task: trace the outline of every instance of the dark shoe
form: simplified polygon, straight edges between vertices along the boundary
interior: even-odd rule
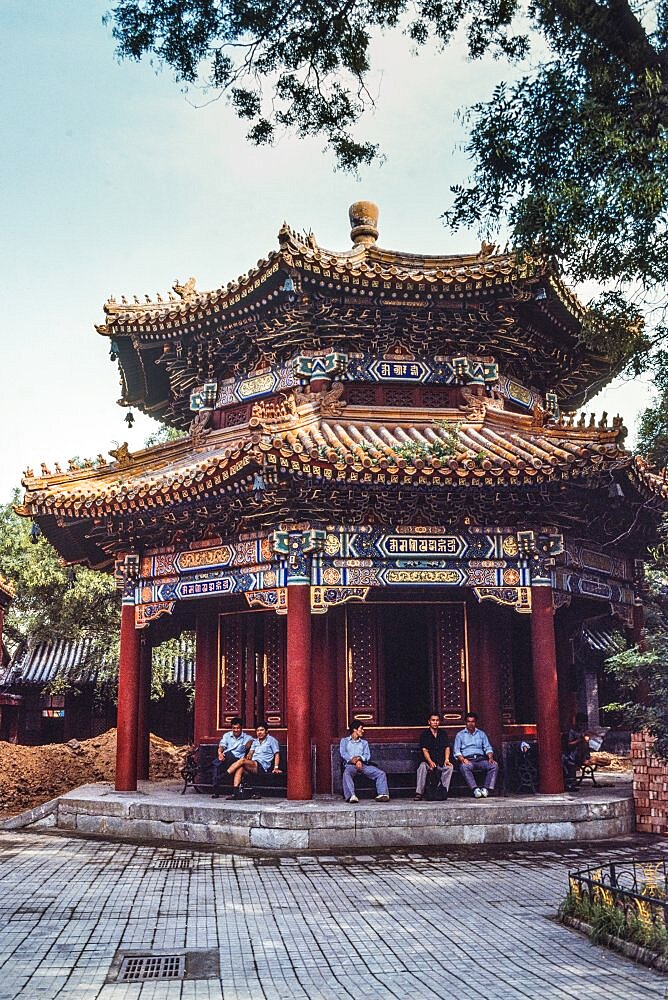
[[[234,791],[234,792],[226,797],[227,800],[233,800],[238,801],[242,799],[243,795],[237,790]]]
[[[216,799],[220,798],[220,793],[218,792],[213,792],[211,797],[213,798],[211,799]]]
[[[254,800],[258,800],[262,798],[262,796],[257,792],[252,792],[249,797]]]
[[[420,801],[424,798],[423,797],[422,793],[416,793],[414,796],[414,800],[416,801]]]

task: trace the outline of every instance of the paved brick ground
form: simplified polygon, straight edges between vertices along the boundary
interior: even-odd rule
[[[667,978],[598,948],[552,919],[566,884],[566,870],[590,862],[594,856],[623,858],[640,851],[646,839],[587,848],[581,845],[459,850],[354,856],[253,857],[2,832],[0,836],[0,1000],[178,1000],[269,1000],[361,998],[408,1000],[422,997],[497,1000],[568,998],[587,1000],[668,997]],[[213,949],[219,959],[219,978],[126,984],[106,981],[117,950]],[[652,847],[651,853],[668,852],[666,841]]]

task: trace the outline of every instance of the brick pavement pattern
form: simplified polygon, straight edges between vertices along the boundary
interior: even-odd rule
[[[620,859],[643,850],[639,842],[490,849],[483,848],[351,856],[251,856],[91,841],[44,835],[0,833],[0,1000],[300,1000],[450,998],[496,1000],[571,998],[579,1000],[636,1000],[668,997],[667,978],[597,946],[553,920],[556,908],[566,889],[566,871],[602,859]],[[220,955],[220,978],[126,984],[106,981],[117,950],[215,949]],[[668,851],[665,841],[650,852]]]

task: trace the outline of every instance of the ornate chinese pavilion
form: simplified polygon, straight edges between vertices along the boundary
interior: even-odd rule
[[[331,791],[330,752],[352,716],[365,720],[371,740],[413,740],[434,707],[454,733],[473,707],[496,744],[538,731],[541,790],[561,791],[560,730],[573,709],[574,683],[570,640],[586,620],[607,612],[632,633],[640,627],[635,564],[668,496],[665,482],[625,449],[622,420],[574,418],[575,410],[615,374],[610,360],[588,347],[583,334],[586,314],[549,262],[518,257],[485,243],[477,255],[429,257],[380,249],[376,207],[364,201],[351,207],[352,249],[334,253],[283,225],[276,250],[245,275],[214,292],[198,292],[194,279],[175,286],[167,301],[107,301],[105,325],[99,326],[120,366],[123,404],[188,432],[182,439],[131,454],[126,445],[66,473],[26,474],[23,513],[33,518],[67,561],[115,571],[123,590],[119,691],[117,789],[133,789],[144,772],[150,646],[187,628],[196,628],[195,742],[216,739],[237,714],[249,725],[262,716],[289,747],[288,797],[307,800],[313,793],[312,744],[317,791]]]

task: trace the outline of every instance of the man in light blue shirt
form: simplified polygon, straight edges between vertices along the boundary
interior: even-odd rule
[[[494,789],[498,772],[498,765],[494,758],[494,751],[485,732],[477,728],[477,715],[473,712],[466,714],[465,728],[457,733],[454,742],[454,758],[459,761],[462,775],[464,779],[476,798],[485,797]],[[475,777],[475,771],[485,772],[484,787],[478,787]]]
[[[238,799],[242,797],[241,784],[244,774],[249,773],[255,775],[281,774],[280,763],[280,749],[278,741],[272,736],[268,735],[268,728],[266,723],[259,723],[256,728],[256,737],[251,743],[246,755],[235,763],[228,769],[228,773],[233,777],[234,790],[232,795],[228,796],[229,799]]]
[[[213,798],[218,798],[220,794],[220,785],[223,772],[229,772],[229,768],[238,761],[243,758],[251,744],[253,737],[242,730],[242,719],[238,717],[233,717],[230,722],[231,730],[223,735],[219,743],[217,757],[214,761],[212,767]]]
[[[356,794],[354,781],[357,774],[362,774],[374,781],[376,786],[376,801],[385,802],[389,800],[387,777],[384,771],[370,763],[371,756],[369,744],[363,737],[364,731],[364,724],[355,718],[349,726],[349,736],[342,738],[340,742],[340,755],[344,764],[342,781],[344,798],[351,803],[357,803],[359,800]]]

